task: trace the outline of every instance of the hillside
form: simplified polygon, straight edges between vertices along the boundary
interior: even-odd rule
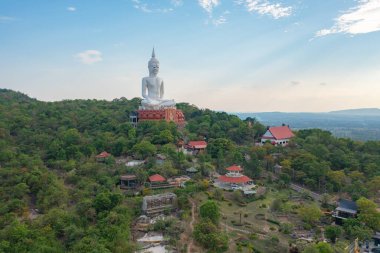
[[[319,194],[327,193],[330,198],[346,197],[366,203],[371,207],[379,196],[380,174],[380,142],[375,141],[361,142],[336,138],[326,131],[315,129],[298,131],[288,147],[276,147],[269,144],[259,147],[253,143],[267,130],[261,123],[253,119],[241,120],[236,116],[225,113],[199,109],[195,106],[183,103],[178,105],[185,113],[187,124],[184,129],[177,128],[173,123],[161,122],[142,122],[135,128],[129,124],[129,113],[137,109],[141,99],[87,100],[68,100],[56,102],[43,102],[9,90],[0,90],[0,221],[0,252],[134,252],[138,245],[134,239],[133,225],[141,213],[141,196],[173,191],[178,197],[178,208],[170,221],[159,223],[149,230],[159,232],[171,239],[167,242],[172,248],[185,249],[191,244],[198,249],[216,250],[222,244],[223,251],[234,252],[243,245],[247,253],[251,244],[255,246],[256,252],[285,252],[294,241],[288,232],[294,228],[290,222],[312,233],[318,233],[313,228],[326,226],[321,217],[311,221],[304,218],[303,212],[308,208],[319,211],[330,212],[332,208],[328,200],[325,206],[308,198],[307,202],[302,201],[305,196],[297,194],[298,201],[293,199],[294,195],[289,187],[291,183],[300,185]],[[234,164],[242,166],[245,175],[252,178],[256,184],[267,189],[259,197],[243,198],[240,191],[217,191],[209,180],[215,172],[225,174],[225,168]],[[370,215],[346,225],[339,236],[344,244],[357,237],[365,239],[375,230],[380,228],[380,220],[371,210]],[[199,170],[183,189],[155,190],[146,186],[148,177],[157,173],[167,178],[185,174],[190,166]],[[223,221],[199,219],[195,212],[194,202],[199,206],[208,203],[207,199],[215,202],[227,216]],[[184,140],[206,140],[208,145],[204,153],[189,155],[178,149],[178,142]],[[142,188],[132,193],[120,190],[120,175],[134,174]],[[251,225],[242,229],[236,221],[237,209],[245,213]],[[236,233],[226,233],[220,230],[223,222],[230,222],[225,227],[232,231],[249,231],[242,244]],[[105,150],[112,156],[99,163],[95,156]],[[143,160],[145,164],[128,168],[124,161]],[[259,228],[253,225],[256,215],[271,217],[266,220],[261,219]],[[278,213],[289,215],[287,222],[278,220]],[[275,173],[275,164],[281,164],[283,170]],[[193,232],[188,226],[193,215]],[[306,245],[296,243],[302,250]],[[229,238],[237,243],[228,244]],[[200,235],[209,233],[207,239]],[[332,245],[336,250],[342,246]],[[326,217],[328,225],[331,217]]]
[[[177,154],[175,147],[177,141],[185,136],[189,139],[207,138],[210,142],[221,137],[228,138],[216,143],[227,152],[222,162],[235,160],[236,144],[253,142],[253,138],[266,129],[258,124],[261,132],[256,131],[235,116],[204,110],[185,104],[178,104],[183,110],[188,121],[187,129],[180,133],[174,124],[165,122],[143,123],[136,129],[129,124],[129,114],[138,108],[140,98],[129,100],[122,98],[111,101],[95,100],[68,100],[56,102],[42,102],[28,97],[22,93],[0,89],[0,200],[2,204],[0,210],[0,252],[90,252],[134,252],[134,244],[131,240],[129,227],[132,217],[139,213],[140,198],[125,198],[118,188],[119,175],[128,171],[124,165],[117,164],[113,158],[105,163],[96,163],[94,156],[103,151],[107,151],[115,157],[132,157],[136,159],[147,159],[146,171],[139,170],[142,179],[146,180],[148,173],[160,172],[166,176],[178,174],[179,169],[190,164],[184,155]],[[154,166],[153,157],[159,152],[171,158],[169,162],[158,168]]]

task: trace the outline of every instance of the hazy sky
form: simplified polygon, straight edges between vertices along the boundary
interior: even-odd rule
[[[160,75],[165,81],[165,97],[174,99],[178,102],[188,102],[200,107],[233,112],[284,111],[325,111],[364,107],[380,107],[380,0],[172,0],[0,0],[0,87],[20,91],[38,99],[47,101],[80,98],[112,99],[121,97],[132,98],[141,95],[141,78],[148,74],[147,63],[154,45],[160,64]]]

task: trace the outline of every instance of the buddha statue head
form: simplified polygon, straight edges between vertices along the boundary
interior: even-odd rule
[[[155,57],[155,52],[153,47],[152,56],[148,63],[149,75],[152,76],[157,76],[159,69],[159,62]]]

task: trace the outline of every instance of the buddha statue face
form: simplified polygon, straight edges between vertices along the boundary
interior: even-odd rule
[[[156,75],[158,74],[159,70],[159,62],[157,61],[150,61],[148,65],[149,73],[151,75],[157,76]]]

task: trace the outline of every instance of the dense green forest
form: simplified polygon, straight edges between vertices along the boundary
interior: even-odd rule
[[[176,152],[176,143],[181,138],[206,138],[210,140],[211,154],[227,162],[237,162],[241,160],[238,144],[248,144],[264,129],[260,125],[258,130],[250,128],[235,116],[204,110],[185,104],[180,104],[188,120],[188,128],[180,132],[173,123],[160,122],[156,123],[148,122],[139,124],[137,130],[129,124],[129,114],[138,108],[140,99],[128,100],[124,98],[111,101],[81,100],[54,102],[43,102],[32,99],[21,93],[0,89],[0,199],[2,204],[0,210],[0,252],[61,252],[65,251],[82,252],[115,252],[133,252],[133,246],[130,240],[129,224],[136,211],[135,205],[140,205],[140,198],[126,198],[119,190],[117,184],[119,175],[126,172],[125,166],[118,165],[112,158],[105,163],[96,163],[94,156],[104,150],[110,152],[114,157],[127,156],[148,160],[146,170],[137,171],[142,181],[150,174],[159,171],[166,176],[180,174],[182,169],[189,163],[183,153]],[[171,158],[159,168],[155,165],[153,156],[159,152],[167,155]],[[212,168],[209,157],[203,158],[204,170]],[[32,216],[34,208],[38,210],[37,218]]]
[[[132,219],[140,213],[141,197],[128,197],[119,190],[118,183],[120,174],[134,172],[143,183],[150,174],[159,173],[166,176],[182,175],[185,169],[193,165],[192,159],[177,150],[178,140],[208,140],[207,152],[198,156],[197,165],[200,170],[199,180],[213,171],[223,172],[224,167],[234,164],[242,165],[247,175],[255,179],[273,170],[275,164],[283,165],[278,181],[285,186],[292,181],[306,186],[314,191],[351,197],[355,200],[364,197],[371,199],[379,198],[380,182],[380,141],[359,142],[334,137],[328,132],[316,129],[298,131],[288,147],[275,147],[269,144],[259,147],[253,144],[266,131],[266,127],[250,117],[244,121],[226,113],[200,109],[185,102],[176,106],[184,111],[187,122],[185,129],[178,129],[174,123],[158,122],[142,122],[135,129],[129,122],[129,114],[138,108],[141,99],[135,98],[130,100],[122,98],[111,101],[99,100],[66,100],[58,102],[43,102],[10,90],[0,88],[0,252],[134,252],[135,246],[131,237],[130,226]],[[117,157],[131,157],[148,161],[143,168],[128,168],[117,162]],[[96,162],[95,156],[104,150],[114,155],[104,163]],[[164,154],[167,158],[163,164],[156,165],[156,154]],[[371,229],[380,229],[379,218],[370,224]]]

